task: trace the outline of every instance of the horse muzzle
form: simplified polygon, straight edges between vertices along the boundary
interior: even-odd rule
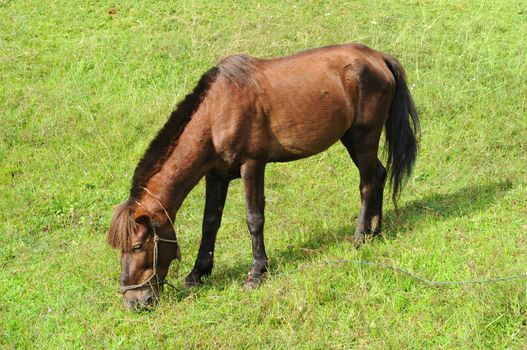
[[[124,303],[126,307],[130,310],[135,311],[139,311],[143,310],[148,309],[156,305],[159,299],[159,291],[156,291],[152,288],[141,288],[143,289],[130,290],[123,293]]]

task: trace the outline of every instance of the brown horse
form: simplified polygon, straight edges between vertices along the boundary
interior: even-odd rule
[[[180,257],[173,220],[184,199],[202,177],[206,176],[206,196],[201,242],[196,262],[185,282],[190,285],[201,283],[201,277],[212,272],[215,243],[230,180],[242,177],[246,197],[246,218],[252,242],[253,263],[246,281],[247,287],[257,286],[269,267],[263,239],[264,218],[264,172],[267,163],[290,161],[314,155],[325,150],[340,139],[360,173],[360,190],[362,205],[353,241],[359,246],[366,235],[381,232],[383,192],[387,171],[377,157],[381,133],[384,125],[388,156],[387,163],[395,202],[404,180],[411,172],[417,153],[416,133],[419,127],[419,120],[406,83],[403,69],[396,59],[359,44],[321,47],[278,59],[259,59],[242,55],[227,57],[203,75],[194,89],[177,107],[151,144],[135,169],[129,199],[115,209],[108,235],[108,244],[121,250],[121,288],[127,307],[142,307],[156,301],[171,261]]]

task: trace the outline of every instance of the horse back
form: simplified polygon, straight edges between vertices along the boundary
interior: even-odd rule
[[[290,56],[267,60],[250,58],[253,66],[250,70],[253,79],[251,85],[238,83],[230,77],[219,78],[216,99],[221,100],[220,107],[216,112],[213,134],[214,143],[220,152],[232,161],[241,157],[252,157],[261,158],[267,161],[286,161],[307,157],[323,151],[339,140],[351,127],[382,128],[384,122],[383,118],[363,114],[365,104],[374,100],[378,97],[393,94],[393,76],[384,62],[384,55],[365,46],[356,44],[325,47],[306,51]],[[385,98],[387,106],[391,103],[391,98]],[[244,74],[248,73],[245,66]]]

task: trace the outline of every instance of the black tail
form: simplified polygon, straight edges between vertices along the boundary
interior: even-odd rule
[[[405,180],[410,176],[417,156],[418,146],[418,141],[416,135],[420,134],[420,126],[418,114],[406,82],[404,70],[396,58],[389,56],[385,56],[385,62],[395,78],[396,88],[393,100],[389,111],[389,115],[385,125],[385,133],[388,157],[387,164],[387,168],[390,173],[390,182],[393,188],[392,199],[395,205]]]

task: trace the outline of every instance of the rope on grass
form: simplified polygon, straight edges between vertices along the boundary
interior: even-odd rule
[[[390,270],[404,274],[416,280],[431,286],[449,286],[458,285],[481,284],[490,284],[515,280],[522,279],[527,279],[527,274],[512,275],[512,276],[497,277],[485,279],[466,280],[454,281],[436,281],[428,279],[406,269],[396,266],[376,262],[360,260],[337,259],[339,260],[328,260],[324,262],[306,265],[300,267],[292,271],[272,275],[275,276],[279,276],[288,274],[312,267],[342,264],[353,264],[377,267]]]

